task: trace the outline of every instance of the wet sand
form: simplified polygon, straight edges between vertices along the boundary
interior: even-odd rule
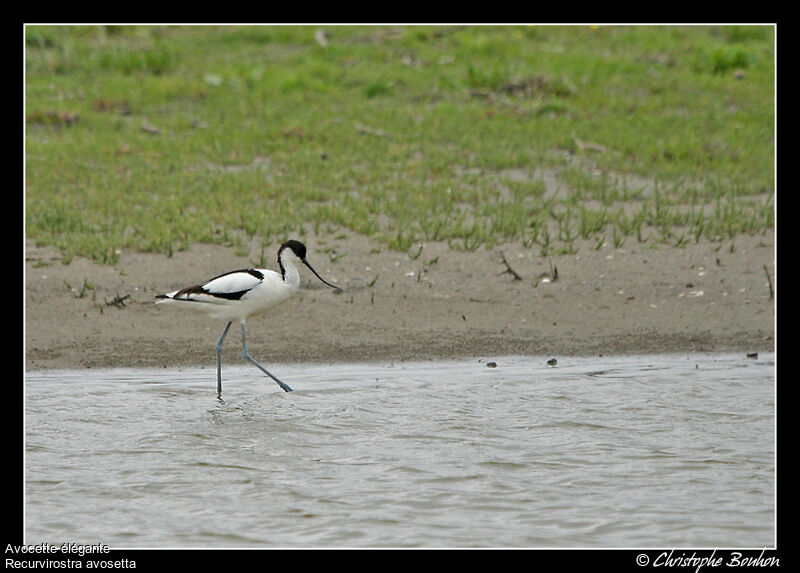
[[[582,244],[576,254],[541,257],[538,249],[512,244],[469,252],[452,250],[444,243],[426,243],[416,259],[417,246],[409,254],[394,252],[366,238],[347,233],[345,237],[307,235],[308,259],[323,277],[344,289],[338,294],[301,269],[301,290],[284,305],[247,320],[249,353],[264,363],[419,360],[472,357],[486,361],[507,354],[545,357],[730,351],[748,353],[775,350],[775,309],[764,264],[774,285],[774,235],[741,236],[721,244],[704,241],[677,249],[629,240],[619,249]],[[214,346],[225,324],[194,312],[154,304],[155,295],[202,281],[230,270],[253,266],[261,247],[255,239],[249,256],[237,256],[232,248],[199,244],[170,256],[123,252],[117,265],[100,265],[76,256],[67,266],[56,251],[26,242],[25,342],[26,370],[61,368],[215,366]],[[243,363],[239,333],[231,330],[222,356],[227,364]],[[277,269],[277,244],[269,247],[268,268]],[[520,279],[507,272],[501,253]]]

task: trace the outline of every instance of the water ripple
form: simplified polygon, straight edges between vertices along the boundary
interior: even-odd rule
[[[555,369],[539,358],[504,357],[493,370],[476,361],[326,365],[274,365],[296,391],[286,394],[251,368],[227,368],[224,401],[216,400],[213,371],[207,369],[99,370],[30,372],[26,378],[26,542],[102,542],[114,547],[624,547],[676,545],[761,547],[774,545],[774,355],[753,360],[732,355],[582,358],[560,357]]]

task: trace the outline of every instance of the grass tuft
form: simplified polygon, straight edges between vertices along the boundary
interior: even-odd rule
[[[693,241],[734,239],[740,233],[763,233],[774,227],[774,28],[770,26],[332,26],[322,30],[307,26],[26,26],[26,232],[31,239],[60,248],[66,262],[77,254],[113,265],[123,249],[171,253],[198,242],[229,245],[243,252],[255,236],[266,245],[311,228],[316,233],[345,229],[373,237],[392,249],[407,252],[422,241],[447,241],[453,249],[476,250],[515,240],[543,255],[576,251],[580,238],[599,248],[635,242],[681,246]]]

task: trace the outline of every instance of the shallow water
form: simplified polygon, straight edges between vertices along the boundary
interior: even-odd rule
[[[28,372],[26,379],[26,543],[104,543],[113,547],[774,547],[775,415],[774,356],[714,355],[560,358],[553,368],[543,358],[511,357],[496,359],[496,369],[479,360],[385,364],[317,365],[267,365],[296,391],[286,394],[251,366],[224,366],[224,403],[216,399],[215,368],[168,370],[96,370]]]

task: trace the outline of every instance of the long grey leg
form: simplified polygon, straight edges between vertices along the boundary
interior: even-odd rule
[[[286,392],[291,392],[292,390],[289,386],[285,384],[267,370],[250,356],[247,349],[245,322],[241,322],[241,326],[243,345],[243,357],[252,363],[264,373],[271,378]]]
[[[223,342],[227,334],[232,322],[228,322],[216,346],[217,362],[217,384],[218,398],[221,397],[222,388],[221,371],[221,350]]]

